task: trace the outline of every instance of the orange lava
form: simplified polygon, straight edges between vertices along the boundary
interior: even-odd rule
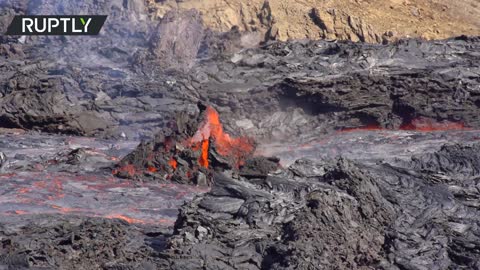
[[[84,209],[80,208],[76,208],[64,207],[56,205],[51,205],[51,208],[55,209],[63,214],[70,214],[80,212],[87,211]]]
[[[112,214],[105,216],[105,218],[112,219],[118,219],[123,220],[130,224],[145,224],[143,225],[150,224],[162,224],[173,225],[174,221],[166,219],[142,219],[132,218],[128,216],[120,214]]]
[[[173,158],[171,158],[168,162],[169,165],[175,170],[177,167],[177,161]]]
[[[207,107],[206,112],[206,118],[203,124],[196,133],[189,141],[190,146],[195,150],[201,146],[202,153],[199,159],[199,164],[204,167],[208,168],[209,165],[208,158],[209,138],[213,138],[217,152],[221,155],[233,159],[238,166],[246,155],[253,153],[254,147],[248,138],[243,137],[235,138],[230,137],[230,135],[225,133],[222,125],[220,121],[218,112],[211,107]]]
[[[154,167],[151,166],[147,168],[148,171],[153,173],[157,172],[157,169]]]
[[[107,216],[106,217],[106,218],[111,219],[120,219],[125,221],[130,224],[134,224],[134,223],[138,224],[142,224],[145,223],[145,222],[139,219],[131,218],[127,216],[119,214],[112,214]]]
[[[209,164],[208,158],[209,140],[207,139],[208,140],[203,140],[201,146],[201,155],[199,160],[199,164],[204,167],[207,168],[208,168]]]
[[[463,130],[467,129],[463,123],[457,122],[452,122],[448,121],[438,122],[432,119],[420,117],[413,120],[409,124],[405,124],[400,127],[401,130],[408,130],[425,132],[438,131],[459,130]]]

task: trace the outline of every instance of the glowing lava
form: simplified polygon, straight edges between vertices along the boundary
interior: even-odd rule
[[[177,167],[177,161],[173,158],[171,158],[168,162],[169,165],[175,170]]]
[[[207,107],[205,114],[206,118],[203,124],[195,134],[189,141],[188,144],[195,150],[200,148],[202,152],[198,163],[203,167],[208,168],[209,164],[208,157],[208,153],[210,145],[210,139],[214,140],[216,151],[221,155],[229,158],[233,160],[238,167],[242,162],[245,157],[253,152],[254,147],[250,140],[245,137],[233,138],[228,134],[225,133],[219,118],[218,112],[211,107]]]
[[[130,224],[144,224],[144,221],[143,221],[139,219],[132,218],[125,215],[117,214],[113,214],[106,216],[106,218],[113,219],[120,219],[125,221]]]
[[[147,168],[148,171],[153,173],[157,172],[157,169],[154,167],[151,166]]]
[[[206,139],[202,141],[201,146],[201,155],[199,159],[199,164],[204,167],[207,168],[208,168],[209,164],[208,158],[209,142],[209,141],[210,140]]]

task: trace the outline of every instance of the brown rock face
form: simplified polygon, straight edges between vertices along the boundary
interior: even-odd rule
[[[353,17],[344,12],[338,11],[334,9],[324,10],[320,10],[316,8],[313,8],[310,15],[312,19],[318,26],[321,30],[321,37],[325,39],[337,39],[357,41],[368,42],[373,43],[381,41],[381,38],[375,32],[372,26],[365,23],[361,18]]]
[[[179,2],[171,0],[159,1],[147,0],[147,5],[154,11],[155,16],[162,17],[171,9],[187,10],[192,8],[199,10],[206,26],[219,31],[227,31],[236,25],[241,31],[266,33],[268,38],[282,40],[307,38],[312,39],[344,39],[356,41],[377,42],[384,42],[405,37],[420,37],[428,39],[441,39],[461,35],[480,35],[480,23],[477,19],[480,15],[480,6],[476,0],[453,1],[430,0],[432,1],[412,0],[338,0],[276,1],[254,0],[248,2],[235,0],[208,0],[204,1],[186,0]]]
[[[153,53],[158,56],[158,60],[161,62],[162,66],[171,67],[175,69],[186,70],[192,66],[197,55],[203,36],[203,30],[202,19],[199,12],[193,9],[185,11],[172,10],[165,14],[158,27],[157,34],[153,43]]]

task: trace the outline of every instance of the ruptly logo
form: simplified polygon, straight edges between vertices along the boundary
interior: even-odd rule
[[[6,35],[98,35],[102,27],[106,20],[107,16],[101,15],[84,15],[62,16],[29,16],[19,15],[14,17],[14,18],[7,30]]]

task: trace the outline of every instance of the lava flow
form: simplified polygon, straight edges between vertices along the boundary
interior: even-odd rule
[[[15,175],[5,174],[0,174],[0,179],[4,188],[0,192],[0,219],[13,215],[57,214],[96,217],[102,217],[110,219],[120,219],[132,224],[173,225],[176,217],[176,209],[185,199],[190,199],[197,194],[207,191],[203,189],[184,185],[175,185],[139,183],[135,184],[105,175],[78,175],[67,173],[22,172]]]
[[[162,178],[181,183],[195,183],[199,185],[206,185],[205,176],[209,177],[211,168],[221,164],[225,167],[239,169],[249,157],[253,154],[255,146],[252,140],[246,137],[233,137],[226,133],[220,121],[218,112],[210,106],[199,106],[200,114],[196,115],[197,119],[192,119],[193,124],[179,127],[175,125],[163,131],[151,141],[141,143],[136,150],[123,158],[119,163],[113,173],[118,176],[126,178],[151,177]],[[182,119],[178,119],[177,123]]]
[[[228,134],[224,132],[223,127],[220,121],[219,116],[217,111],[211,107],[207,107],[205,114],[205,121],[192,138],[188,139],[188,145],[195,150],[200,149],[201,151],[201,155],[199,159],[199,164],[203,167],[208,168],[209,164],[208,158],[209,158],[208,154],[210,147],[210,139],[214,140],[216,151],[224,157],[232,159],[237,167],[241,166],[245,158],[253,152],[254,146],[251,141],[245,137],[233,138]]]
[[[177,167],[177,161],[173,158],[171,158],[168,163],[173,169],[176,169]],[[154,173],[156,170],[155,171],[152,170]]]

